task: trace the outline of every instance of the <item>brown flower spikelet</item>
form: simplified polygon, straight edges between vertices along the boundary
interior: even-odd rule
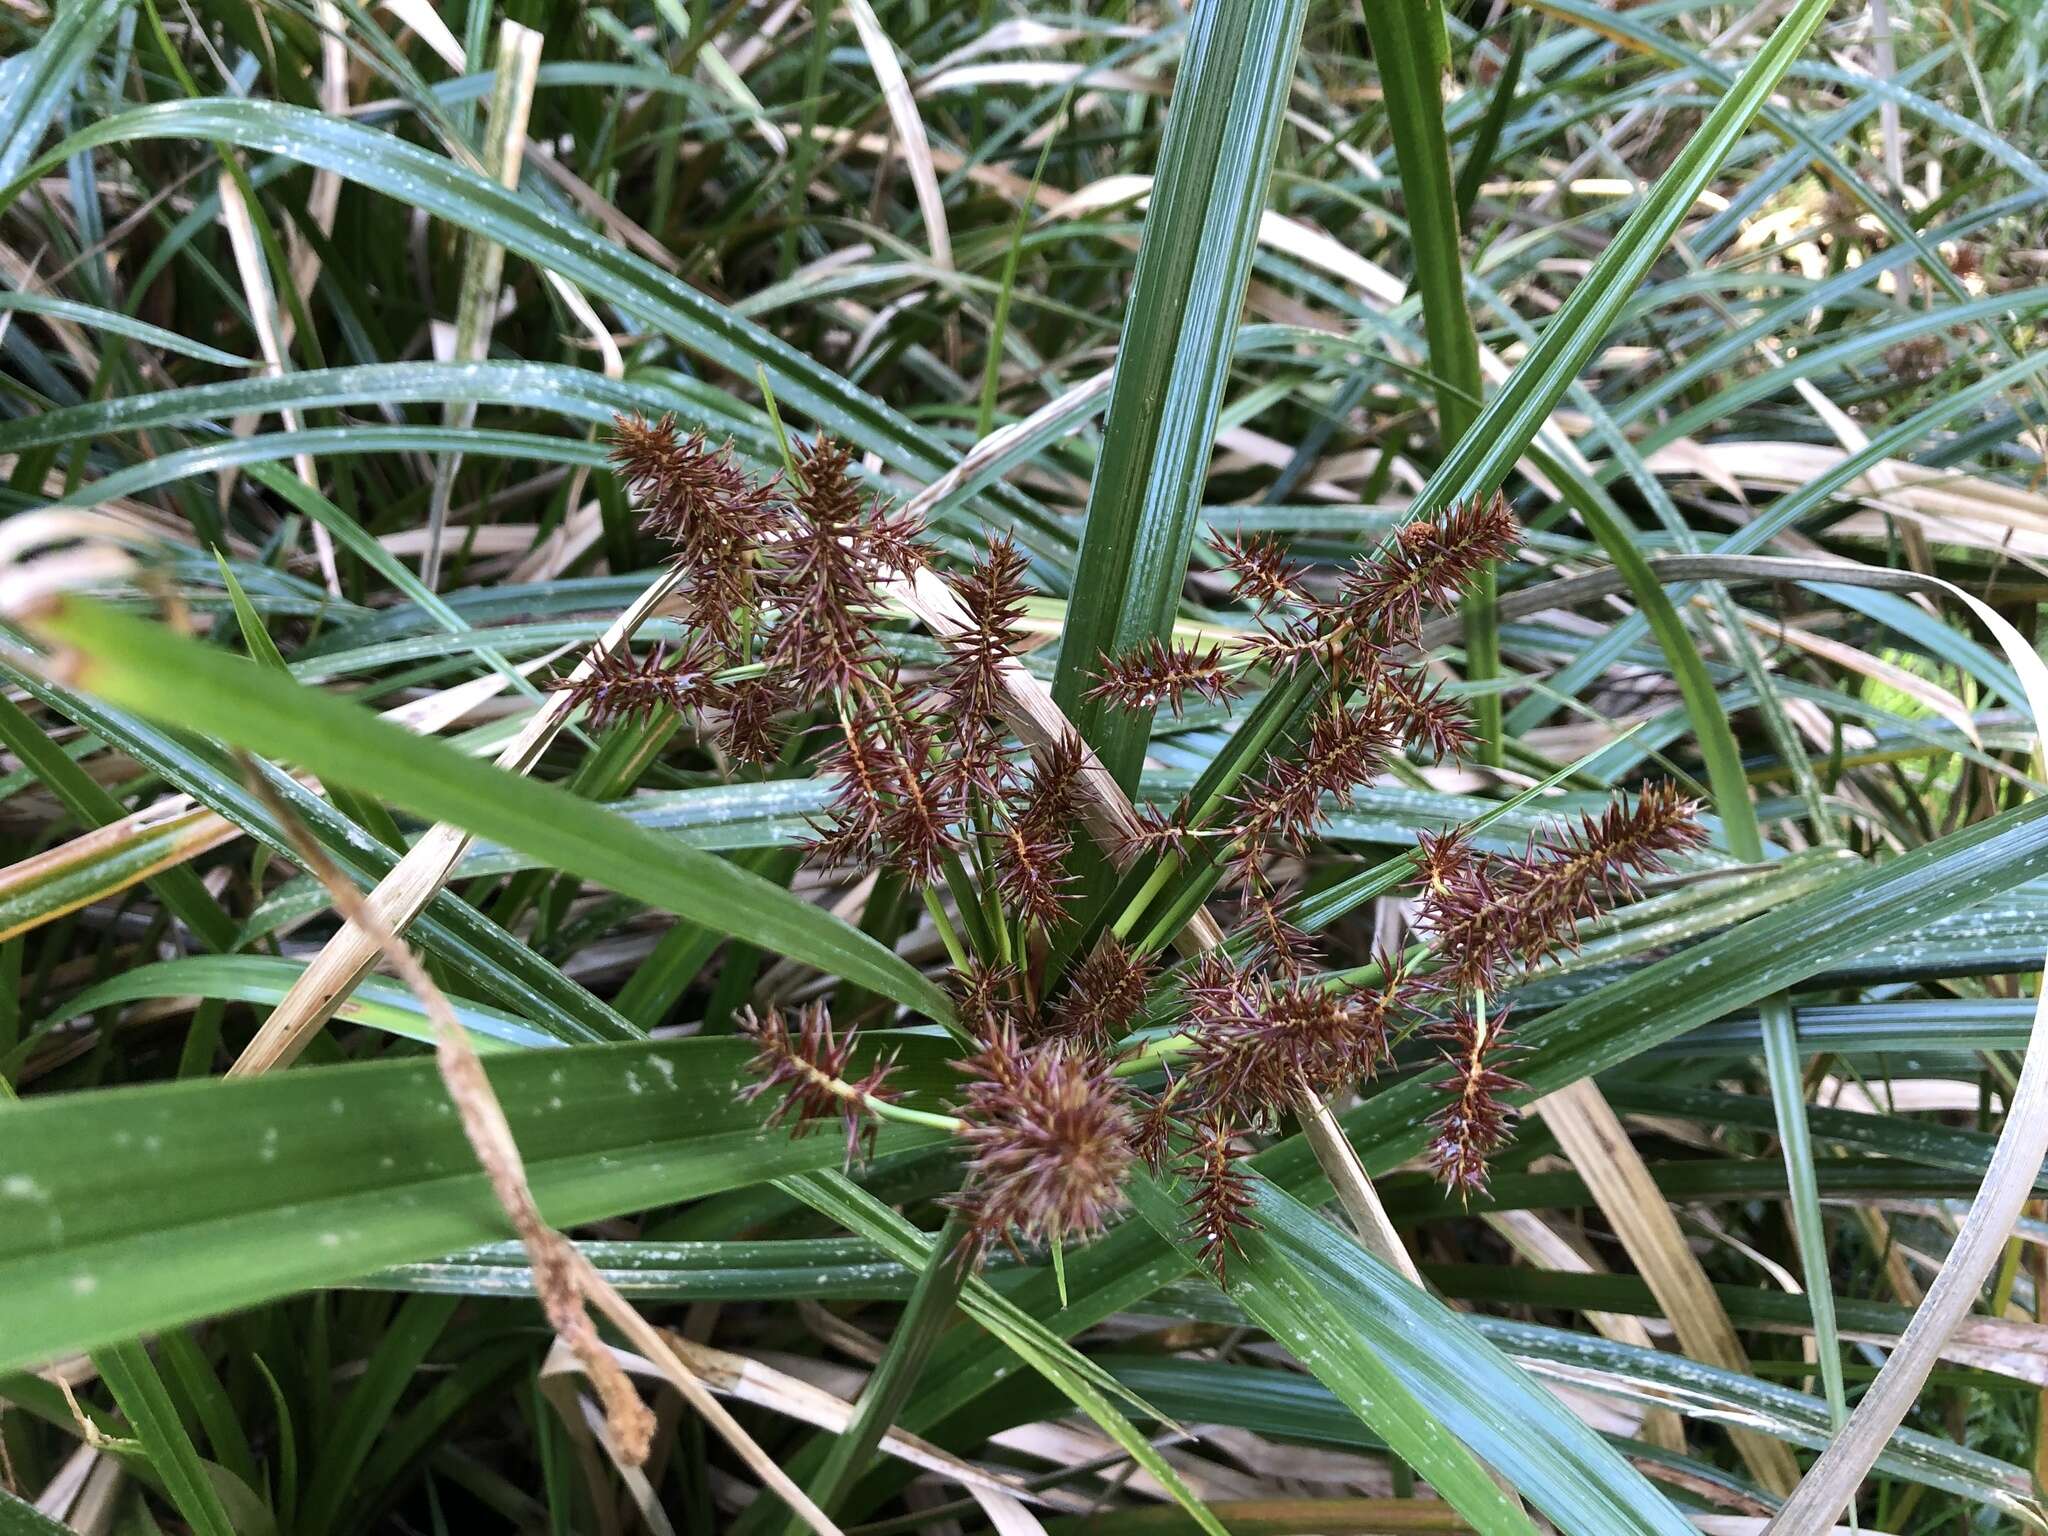
[[[958,1066],[971,1077],[960,1111],[967,1124],[961,1135],[969,1147],[967,1184],[948,1203],[968,1216],[971,1224],[962,1244],[965,1255],[976,1260],[999,1238],[1016,1251],[1019,1241],[1086,1240],[1100,1233],[1125,1207],[1124,1183],[1135,1159],[1133,1113],[1107,1063],[1053,1041],[1027,1047],[1007,1028],[985,1041],[981,1052]]]
[[[1509,880],[1510,907],[1518,950],[1525,963],[1533,963],[1559,943],[1570,943],[1575,922],[1639,897],[1641,877],[1664,871],[1671,854],[1696,850],[1706,844],[1706,833],[1697,820],[1697,806],[1667,781],[1646,787],[1632,805],[1611,802],[1597,819],[1588,815],[1535,838]]]
[[[1155,637],[1147,640],[1123,656],[1104,664],[1087,696],[1126,711],[1144,711],[1165,707],[1179,717],[1190,693],[1217,703],[1225,701],[1237,683],[1220,647],[1189,642],[1165,642]]]
[[[1106,933],[1070,974],[1065,992],[1052,1004],[1051,1027],[1058,1034],[1099,1048],[1109,1046],[1141,1013],[1158,966],[1148,958],[1129,949]]]
[[[717,700],[716,730],[721,744],[734,759],[750,765],[767,766],[779,761],[785,740],[777,718],[793,708],[796,701],[784,678],[769,675],[737,681],[723,689]]]
[[[948,654],[937,670],[937,686],[952,714],[963,725],[999,714],[1004,695],[1003,673],[1021,641],[1026,591],[1023,579],[1029,563],[1007,535],[993,535],[970,571],[954,580],[954,589],[973,622],[970,628],[946,639]]]
[[[1072,880],[1063,863],[1072,848],[1072,837],[1067,832],[1044,828],[1028,814],[991,830],[986,840],[997,891],[1006,911],[1049,930],[1058,926],[1064,915]]]
[[[888,513],[854,481],[850,452],[822,438],[797,449],[798,484],[789,501],[793,512],[787,538],[775,547],[765,578],[779,611],[764,645],[764,660],[800,683],[814,699],[856,690],[880,661],[873,627],[881,605],[879,585],[884,573],[916,558],[916,529],[903,515]]]
[[[1246,976],[1231,986],[1207,993],[1193,1001],[1187,1025],[1193,1041],[1187,1080],[1190,1094],[1212,1114],[1242,1125],[1266,1125],[1306,1090],[1329,1092],[1370,1075],[1385,1050],[1386,1010],[1356,996],[1328,988],[1315,979],[1283,980]]]
[[[639,656],[624,650],[598,655],[584,674],[549,681],[547,691],[569,693],[577,704],[587,707],[587,725],[599,733],[622,721],[643,723],[663,710],[679,712],[704,704],[723,701],[727,692],[714,679],[721,665],[701,637],[672,658],[663,647]]]
[[[1480,854],[1456,834],[1423,837],[1420,925],[1434,944],[1448,991],[1492,991],[1510,967],[1534,965],[1558,945],[1570,945],[1577,922],[1638,895],[1640,877],[1665,869],[1668,855],[1701,847],[1706,837],[1695,818],[1696,807],[1666,783],[1644,789],[1633,805],[1613,804],[1602,814],[1533,838],[1527,853],[1513,859]]]
[[[1233,577],[1234,596],[1263,613],[1274,606],[1303,604],[1307,597],[1294,582],[1285,548],[1269,534],[1247,534],[1217,534],[1210,542]]]
[[[730,443],[711,450],[701,432],[682,438],[671,415],[649,424],[644,418],[620,416],[613,423],[611,458],[629,487],[641,498],[642,526],[673,546],[675,566],[686,579],[685,607],[690,621],[728,648],[738,639],[737,614],[754,603],[753,579],[758,548],[786,521],[772,481],[756,483],[733,458]]]
[[[1240,838],[1260,850],[1271,848],[1301,849],[1321,819],[1326,797],[1347,806],[1356,787],[1371,780],[1399,744],[1399,734],[1390,718],[1368,700],[1353,704],[1335,703],[1317,713],[1298,755],[1275,758],[1241,795]]]
[[[1345,578],[1342,590],[1347,622],[1366,632],[1404,641],[1415,638],[1425,609],[1446,607],[1488,565],[1512,552],[1519,531],[1504,496],[1495,496],[1451,507],[1434,516],[1409,521],[1383,546],[1355,564]]]
[[[1251,1179],[1239,1167],[1240,1143],[1229,1124],[1213,1117],[1204,1120],[1193,1129],[1185,1173],[1193,1185],[1189,1201],[1190,1225],[1200,1262],[1212,1270],[1219,1285],[1226,1285],[1229,1257],[1244,1257],[1240,1234],[1259,1225],[1251,1213],[1253,1198]]]
[[[1523,1085],[1500,1069],[1499,1062],[1512,1051],[1504,1033],[1505,1014],[1485,1016],[1471,1007],[1462,1007],[1434,1031],[1440,1036],[1450,1073],[1435,1084],[1449,1101],[1429,1119],[1434,1134],[1424,1154],[1431,1169],[1445,1185],[1465,1197],[1486,1192],[1489,1161],[1507,1139],[1512,1112],[1504,1097]]]
[[[871,1152],[877,1127],[863,1100],[886,1102],[895,1098],[885,1084],[895,1065],[894,1053],[878,1061],[870,1071],[854,1081],[846,1078],[855,1048],[855,1034],[836,1035],[825,1003],[815,1001],[796,1008],[794,1029],[779,1008],[761,1014],[746,1006],[735,1017],[740,1033],[757,1044],[757,1053],[748,1066],[758,1079],[744,1090],[743,1097],[749,1101],[780,1088],[784,1096],[767,1121],[771,1125],[793,1120],[792,1135],[802,1136],[825,1119],[840,1118],[846,1134],[846,1162],[850,1166],[865,1146]]]
[[[1125,869],[1141,858],[1157,855],[1183,864],[1193,857],[1206,840],[1223,835],[1219,830],[1196,830],[1190,823],[1188,806],[1185,802],[1172,808],[1144,804],[1135,808],[1135,826],[1119,829],[1114,843],[1109,850],[1111,860],[1120,869]]]

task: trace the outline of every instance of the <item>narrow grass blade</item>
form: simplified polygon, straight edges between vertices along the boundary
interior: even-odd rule
[[[1363,12],[1385,98],[1411,240],[1412,287],[1421,300],[1442,448],[1448,454],[1472,426],[1484,394],[1477,337],[1466,299],[1460,243],[1460,216],[1443,116],[1443,85],[1448,66],[1444,8],[1439,0],[1367,0]],[[1473,586],[1464,600],[1467,677],[1477,683],[1500,676],[1496,582],[1490,568]],[[1485,691],[1472,700],[1480,760],[1496,767],[1502,762],[1502,705],[1498,694]]]
[[[14,180],[28,164],[48,126],[62,108],[78,76],[129,6],[132,0],[81,0],[57,8],[33,49],[8,63],[13,66],[0,81],[0,186]]]
[[[1279,1247],[1255,1234],[1247,1238],[1245,1258],[1235,1263],[1230,1295],[1271,1337],[1283,1342],[1327,1386],[1478,1531],[1485,1533],[1531,1533],[1536,1528],[1488,1476],[1485,1469],[1403,1382],[1359,1326],[1359,1316],[1343,1311]],[[1184,1231],[1182,1206],[1164,1187],[1141,1179],[1133,1196],[1141,1215],[1192,1260],[1195,1255]],[[1332,1229],[1328,1239],[1340,1243],[1344,1239]]]
[[[200,1536],[236,1536],[232,1522],[152,1360],[139,1341],[106,1346],[94,1353],[93,1363],[108,1386],[154,1471],[162,1478],[173,1505]]]
[[[392,1263],[417,1262],[506,1235],[504,1217],[464,1138],[432,1061],[413,1061],[47,1096],[7,1107],[8,1180],[0,1192],[0,1286],[8,1297],[8,1328],[0,1343],[1,1372],[317,1287],[338,1285]],[[546,1219],[564,1227],[839,1164],[844,1149],[831,1137],[792,1138],[743,1099],[751,1047],[733,1039],[509,1053],[489,1068]],[[908,1038],[902,1048],[908,1074],[930,1087],[945,1077],[932,1042]],[[921,1145],[934,1133],[894,1126],[881,1133],[882,1152]],[[120,1202],[104,1198],[109,1179],[127,1192]]]
[[[416,737],[347,703],[264,673],[253,665],[173,636],[160,628],[83,600],[67,599],[35,617],[32,624],[46,639],[78,650],[73,683],[116,703],[272,756],[287,758],[414,811],[525,850],[546,862],[667,910],[862,983],[937,1020],[950,1016],[946,997],[933,984],[871,938],[783,889],[721,859],[676,845],[562,790],[480,764],[439,741]]]
[[[1104,427],[1104,448],[1093,482],[1074,586],[1090,598],[1068,614],[1053,695],[1127,793],[1135,784],[1150,729],[1150,712],[1116,712],[1085,696],[1101,663],[1170,633],[1190,554],[1277,139],[1306,10],[1305,0],[1245,0],[1197,9],[1160,151]]]

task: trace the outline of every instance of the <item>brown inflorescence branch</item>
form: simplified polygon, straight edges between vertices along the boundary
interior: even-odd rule
[[[770,1125],[790,1121],[795,1134],[802,1135],[821,1121],[835,1119],[843,1123],[849,1167],[865,1145],[871,1150],[877,1130],[876,1109],[894,1100],[885,1083],[894,1069],[894,1055],[877,1059],[867,1072],[855,1079],[848,1076],[855,1049],[855,1033],[836,1034],[825,1003],[811,1002],[796,1009],[794,1027],[780,1009],[758,1014],[749,1006],[735,1016],[740,1032],[756,1044],[757,1052],[749,1066],[756,1079],[744,1092],[748,1100],[781,1089],[781,1100],[769,1118]]]

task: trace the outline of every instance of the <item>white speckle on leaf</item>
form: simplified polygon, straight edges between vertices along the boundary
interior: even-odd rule
[[[87,1273],[82,1273],[72,1277],[71,1289],[74,1295],[81,1297],[90,1296],[98,1289],[99,1282],[97,1276]]]
[[[46,1203],[50,1197],[33,1178],[22,1174],[11,1174],[0,1180],[0,1195],[12,1199]]]

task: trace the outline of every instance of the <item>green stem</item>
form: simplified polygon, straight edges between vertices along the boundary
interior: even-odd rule
[[[1131,930],[1153,901],[1168,885],[1180,866],[1174,861],[1162,860],[1151,876],[1112,926],[1112,933],[1119,941],[1127,938]]]
[[[832,1443],[824,1464],[811,1484],[812,1500],[829,1515],[835,1514],[861,1475],[865,1473],[881,1440],[903,1409],[936,1342],[954,1314],[956,1300],[971,1270],[955,1253],[968,1223],[954,1212],[940,1232],[890,1343],[861,1395],[853,1421]],[[802,1522],[793,1516],[786,1530],[793,1536],[803,1531]]]
[[[952,924],[933,890],[926,886],[919,894],[940,935],[955,969],[965,975],[971,968],[971,963]]]

